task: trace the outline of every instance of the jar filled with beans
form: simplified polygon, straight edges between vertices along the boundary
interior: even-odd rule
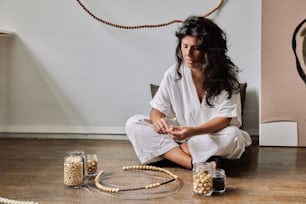
[[[83,162],[81,157],[79,156],[66,156],[64,162],[64,183],[66,186],[73,187],[79,187],[82,185],[83,181]]]
[[[86,171],[89,176],[91,175],[92,176],[97,174],[98,162],[97,155],[95,154],[88,154],[86,160]]]
[[[197,195],[206,196],[211,196],[213,191],[212,174],[212,167],[210,163],[207,163],[202,162],[198,163],[195,163],[193,169],[193,193]]]
[[[81,157],[83,165],[83,177],[85,177],[85,153],[84,151],[76,150],[74,151],[68,151],[68,155],[71,156],[77,156]]]

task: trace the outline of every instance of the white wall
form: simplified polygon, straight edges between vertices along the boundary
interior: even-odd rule
[[[0,93],[0,111],[2,115],[0,122],[0,132],[11,132],[96,133],[100,134],[115,133],[124,133],[124,124],[128,117],[136,113],[147,114],[150,109],[149,104],[150,96],[149,83],[159,83],[164,72],[171,64],[175,63],[174,52],[176,41],[174,33],[179,24],[174,24],[166,27],[154,29],[124,30],[107,26],[95,20],[82,10],[77,1],[49,0],[0,0],[0,29],[15,32],[16,37],[0,44],[10,59],[8,63],[0,63],[0,81],[3,86]],[[245,129],[252,134],[258,135],[259,52],[260,12],[259,0],[228,0],[220,12],[211,16],[227,33],[229,41],[229,54],[237,65],[243,70],[240,74],[240,81],[248,83],[245,116]],[[191,14],[200,15],[208,12],[218,4],[219,0],[196,1],[158,0],[152,1],[130,0],[95,1],[83,0],[86,5],[98,16],[119,24],[132,25],[161,23],[176,19],[184,19]]]

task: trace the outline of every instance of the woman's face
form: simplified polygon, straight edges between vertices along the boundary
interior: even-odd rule
[[[181,41],[181,49],[184,62],[189,68],[198,68],[201,62],[202,54],[202,53],[199,49],[197,41],[198,41],[196,37],[192,36],[185,36]]]

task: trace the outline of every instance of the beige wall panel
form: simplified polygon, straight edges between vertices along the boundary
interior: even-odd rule
[[[298,146],[306,146],[306,81],[299,75],[294,54],[292,47],[292,39],[293,33],[299,23],[306,19],[306,0],[294,0],[290,1],[284,0],[262,0],[262,31],[261,80],[261,115],[260,119],[261,123],[275,121],[296,121],[298,124]],[[305,35],[306,23],[304,23],[297,37],[297,51],[301,64],[304,73],[306,73],[305,50]],[[304,36],[300,35],[304,29]],[[304,60],[303,57],[303,44],[304,46]]]

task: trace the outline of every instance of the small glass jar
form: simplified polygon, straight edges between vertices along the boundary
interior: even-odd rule
[[[68,154],[70,156],[79,156],[81,158],[83,167],[83,177],[85,177],[85,152],[83,151],[76,150],[74,151],[69,151]]]
[[[72,156],[74,155],[65,157],[64,164],[64,183],[66,186],[73,187],[79,187],[82,185],[83,181],[83,165],[82,158],[79,156]]]
[[[195,163],[193,169],[193,190],[194,194],[204,196],[211,196],[213,191],[212,176],[212,167],[210,163],[207,163],[202,162],[198,163]]]
[[[97,173],[98,162],[97,155],[95,154],[88,154],[86,160],[86,173],[90,176],[96,175]]]
[[[215,169],[213,172],[213,192],[219,194],[223,194],[225,192],[226,188],[226,183],[225,185],[226,178],[225,171],[222,169]]]

